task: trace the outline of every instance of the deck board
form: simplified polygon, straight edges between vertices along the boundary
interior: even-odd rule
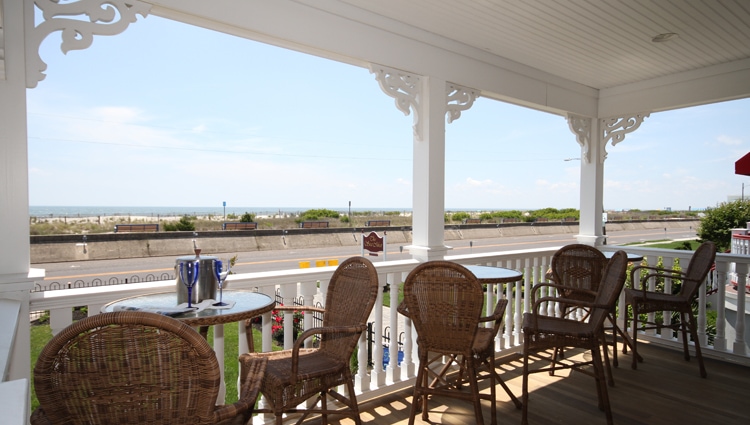
[[[645,343],[638,346],[645,360],[633,371],[630,366],[631,354],[619,355],[619,368],[613,368],[615,387],[608,387],[614,422],[619,425],[694,424],[720,423],[724,425],[744,425],[750,423],[750,404],[746,389],[750,387],[750,368],[712,359],[705,359],[708,378],[700,378],[696,360],[685,361],[680,353]],[[529,424],[537,425],[568,424],[606,424],[605,414],[597,408],[595,382],[592,378],[581,373],[562,371],[553,376],[546,373],[530,374]],[[411,391],[405,390],[360,404],[362,423],[372,425],[407,425],[411,404]],[[433,398],[428,423],[457,424],[475,423],[471,403],[445,398]],[[505,392],[498,386],[496,390],[498,400],[497,411],[499,424],[520,424],[522,411],[516,409]],[[497,367],[508,386],[520,399],[522,380],[522,362],[517,359]],[[331,424],[349,425],[355,423],[347,418],[333,416],[328,418]],[[489,404],[483,401],[485,423],[489,424]],[[479,386],[485,392],[489,391],[486,383]],[[416,424],[425,424],[418,414]],[[304,423],[320,423],[314,418]]]

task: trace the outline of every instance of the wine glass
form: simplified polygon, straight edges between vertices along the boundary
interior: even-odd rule
[[[231,262],[229,261],[226,262],[226,270],[222,271],[223,263],[221,260],[214,260],[214,273],[217,279],[218,286],[220,294],[219,302],[212,304],[215,306],[225,306],[229,304],[223,302],[223,287],[226,280],[229,274],[231,267]]]
[[[180,277],[182,282],[187,288],[187,293],[188,303],[187,307],[192,309],[192,290],[194,286],[198,280],[199,272],[199,262],[197,261],[179,262],[179,269]]]

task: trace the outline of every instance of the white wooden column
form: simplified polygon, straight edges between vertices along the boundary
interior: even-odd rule
[[[580,206],[579,233],[576,237],[579,243],[595,246],[604,244],[602,220],[603,204],[603,166],[602,151],[598,120],[587,117],[568,115],[569,126],[576,136],[577,141],[581,147],[580,167]]]
[[[436,77],[420,76],[374,64],[369,67],[385,93],[395,98],[397,108],[406,114],[414,112],[412,217],[413,229],[412,244],[406,247],[414,258],[423,261],[442,259],[450,248],[444,244],[445,178],[445,118],[447,113],[449,123],[458,118],[462,111],[470,108],[478,95],[476,91],[450,83]]]
[[[445,181],[445,120],[446,104],[445,81],[432,77],[421,77],[421,98],[418,106],[420,119],[418,123],[420,134],[415,134],[413,142],[413,180],[412,209],[413,236],[412,245],[407,247],[413,258],[423,261],[442,259],[450,248],[444,245]]]
[[[580,206],[579,234],[575,236],[579,243],[595,246],[602,245],[607,241],[604,232],[603,214],[604,196],[604,162],[607,156],[606,147],[607,143],[611,141],[612,147],[623,140],[625,135],[637,129],[649,113],[639,113],[631,116],[602,119],[596,119],[569,114],[567,118],[571,131],[576,135],[576,139],[581,147]]]
[[[139,14],[145,16],[151,5],[134,0],[104,0],[67,3],[12,0],[0,0],[0,233],[3,237],[0,247],[0,299],[20,301],[18,327],[10,330],[14,335],[6,379],[30,378],[30,364],[29,293],[35,281],[43,279],[44,271],[30,268],[28,149],[27,138],[27,108],[26,89],[35,87],[44,77],[46,66],[39,56],[40,43],[51,33],[58,33],[62,36],[61,50],[84,49],[90,45],[95,34],[113,35],[123,31]],[[35,23],[35,6],[41,10],[42,22]],[[87,19],[71,19],[67,16],[83,16]]]
[[[15,336],[9,350],[8,374],[6,378],[10,380],[28,378],[30,374],[29,322],[28,318],[29,302],[29,291],[33,285],[34,276],[30,271],[30,248],[28,202],[28,162],[27,145],[24,22],[32,19],[30,3],[14,0],[0,0],[2,32],[0,54],[3,71],[0,75],[0,234],[2,238],[0,245],[0,299],[15,300],[19,306],[17,328],[8,323],[7,332],[14,332]]]

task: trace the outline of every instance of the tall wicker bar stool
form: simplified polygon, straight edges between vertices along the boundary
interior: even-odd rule
[[[684,356],[685,360],[690,360],[688,341],[688,333],[694,344],[696,357],[698,361],[700,374],[703,378],[707,377],[697,333],[697,325],[695,316],[693,312],[693,304],[698,296],[698,292],[705,282],[708,274],[715,261],[716,247],[713,242],[703,242],[694,253],[685,272],[661,268],[645,266],[636,266],[631,271],[631,283],[640,282],[640,288],[625,289],[626,305],[632,306],[633,315],[632,340],[633,357],[632,364],[633,369],[637,369],[637,339],[639,331],[667,327],[676,331],[680,330],[682,334]],[[652,279],[666,279],[671,280],[673,284],[679,283],[679,289],[672,293],[667,293],[647,290],[647,282]],[[678,313],[679,320],[668,324],[658,323],[641,318],[641,314],[659,311]]]
[[[375,268],[370,261],[362,257],[352,257],[341,263],[332,276],[328,287],[322,327],[308,329],[299,336],[291,350],[263,353],[245,353],[240,356],[241,371],[240,376],[243,381],[247,375],[252,378],[248,368],[259,358],[269,359],[260,390],[271,407],[257,411],[275,414],[277,425],[282,424],[284,414],[302,413],[296,423],[300,423],[312,413],[320,414],[323,424],[327,424],[327,415],[332,414],[343,414],[351,417],[357,424],[361,424],[350,365],[350,360],[362,332],[366,330],[368,317],[374,305],[378,291],[378,276]],[[341,411],[328,408],[327,400],[329,396],[344,404],[346,409]],[[320,338],[319,348],[304,348],[304,341],[314,337]],[[313,397],[318,397],[309,409],[301,409],[297,407]],[[348,397],[335,390],[342,384],[347,388]],[[296,310],[306,310],[303,305]]]
[[[588,301],[551,295],[535,299],[531,311],[523,315],[524,344],[523,353],[523,371],[522,424],[527,424],[529,402],[528,379],[530,373],[547,372],[557,369],[569,369],[582,372],[595,378],[600,409],[605,412],[608,425],[613,423],[612,415],[608,396],[606,378],[600,348],[604,335],[604,322],[612,310],[625,283],[627,263],[627,254],[623,251],[618,251],[608,262],[602,279],[593,301]],[[544,314],[548,303],[553,303],[587,309],[589,313],[588,320],[584,321],[562,317],[548,316]],[[554,353],[561,347],[568,347],[584,349],[591,352],[591,360],[576,361],[578,360],[557,358]],[[529,358],[532,354],[541,353],[548,350],[554,351],[550,357],[551,366],[529,370]],[[539,288],[536,284],[532,291]],[[588,367],[593,366],[593,372]]]

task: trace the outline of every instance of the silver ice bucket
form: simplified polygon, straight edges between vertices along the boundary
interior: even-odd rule
[[[198,303],[207,299],[216,299],[217,285],[217,281],[214,272],[214,261],[219,258],[212,256],[198,256],[191,255],[176,258],[175,268],[177,299],[178,304],[187,303],[188,299],[188,292],[187,288],[182,281],[179,272],[180,263],[190,263],[195,261],[199,261],[199,268],[198,279],[192,290],[192,298],[191,303]]]

